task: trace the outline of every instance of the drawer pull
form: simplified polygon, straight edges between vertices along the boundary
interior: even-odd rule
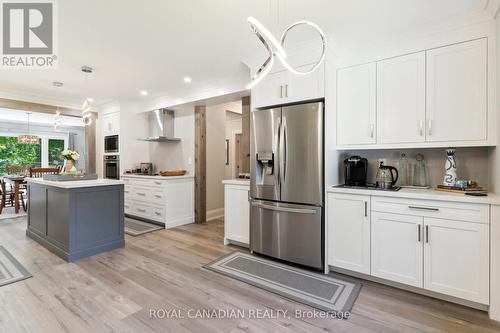
[[[158,181],[157,181],[153,182],[157,185],[161,185],[163,183]]]
[[[163,215],[161,213],[157,212],[155,212],[155,215],[159,216]]]
[[[413,209],[419,210],[436,211],[436,212],[440,210],[437,208],[426,207],[412,206],[408,206],[408,208]]]
[[[139,208],[136,210],[142,213],[145,213],[147,211],[144,209],[139,209]]]
[[[155,195],[156,198],[161,198],[163,196],[159,195]]]
[[[137,195],[142,196],[147,196],[145,195],[147,194],[143,193],[138,192]]]

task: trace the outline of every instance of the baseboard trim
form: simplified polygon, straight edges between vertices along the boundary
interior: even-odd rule
[[[217,219],[224,217],[224,208],[217,208],[219,209],[214,209],[206,212],[206,221],[209,221]]]

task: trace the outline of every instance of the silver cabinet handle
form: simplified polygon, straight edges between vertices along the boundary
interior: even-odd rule
[[[429,243],[429,227],[427,224],[425,227],[425,232],[426,236],[425,234],[426,239],[426,243]]]
[[[423,125],[424,121],[422,120],[420,120],[419,123],[419,135],[422,136],[423,136]]]
[[[429,119],[428,124],[428,135],[431,136],[432,134],[432,119]]]
[[[159,185],[163,184],[161,183],[163,182],[155,181],[154,184]]]
[[[417,226],[417,240],[420,244],[421,240],[421,226],[419,223]]]
[[[373,138],[374,138],[374,124],[371,124],[370,127],[370,137]]]
[[[146,196],[146,194],[141,192],[137,192],[137,195],[142,196]]]
[[[285,87],[285,97],[288,98],[288,84],[286,84]]]
[[[157,212],[155,212],[155,215],[159,216],[163,215],[161,213]]]
[[[283,98],[283,87],[284,86],[280,85],[280,98]]]
[[[267,209],[275,211],[284,212],[296,213],[307,214],[315,214],[317,210],[309,209],[300,209],[296,208],[280,207],[263,204],[255,202],[252,202],[252,206],[259,208]]]
[[[144,213],[147,211],[144,209],[139,209],[138,207],[137,211]]]
[[[156,198],[161,198],[163,196],[159,195],[155,195]]]
[[[366,200],[364,203],[364,216],[367,217],[368,215],[367,208],[367,204],[368,204]]]
[[[437,208],[426,207],[412,206],[408,206],[409,209],[423,210],[432,211],[436,211],[436,212],[440,210]]]

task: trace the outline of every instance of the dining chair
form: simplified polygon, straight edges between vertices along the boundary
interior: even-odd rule
[[[16,165],[10,165],[5,167],[7,174],[12,175],[17,174],[21,174],[23,175],[27,173],[28,166]]]
[[[59,167],[56,167],[52,168],[30,168],[29,171],[29,176],[32,178],[39,178],[43,177],[44,174],[58,174],[60,173],[60,169]]]
[[[4,207],[7,207],[7,203],[9,206],[14,207],[15,203],[14,197],[15,199],[14,191],[11,189],[7,189],[6,182],[2,179],[0,179],[0,196],[1,194],[0,203],[0,215],[2,212]],[[20,191],[19,194],[19,201],[22,207],[25,212],[27,211],[27,204],[24,197],[24,191]]]

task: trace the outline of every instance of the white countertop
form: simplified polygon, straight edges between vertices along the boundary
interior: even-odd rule
[[[234,185],[250,186],[250,180],[248,179],[227,179],[222,181],[223,184]]]
[[[489,204],[496,205],[500,205],[500,196],[493,193],[489,193],[488,196],[473,196],[456,193],[437,191],[430,189],[415,189],[403,188],[398,191],[389,191],[351,188],[346,188],[329,186],[326,188],[326,192],[366,195],[389,197],[409,198],[418,199],[460,202]]]
[[[129,174],[124,174],[120,176],[123,178],[135,178],[154,179],[159,179],[163,180],[172,179],[194,178],[194,175],[190,175],[188,174],[181,176],[169,176],[151,175],[147,175]]]
[[[50,186],[67,189],[75,188],[94,187],[103,186],[118,185],[122,185],[125,183],[119,180],[105,179],[100,178],[95,180],[90,180],[68,181],[48,181],[41,178],[29,178],[25,178],[28,183],[40,184],[43,185]]]

